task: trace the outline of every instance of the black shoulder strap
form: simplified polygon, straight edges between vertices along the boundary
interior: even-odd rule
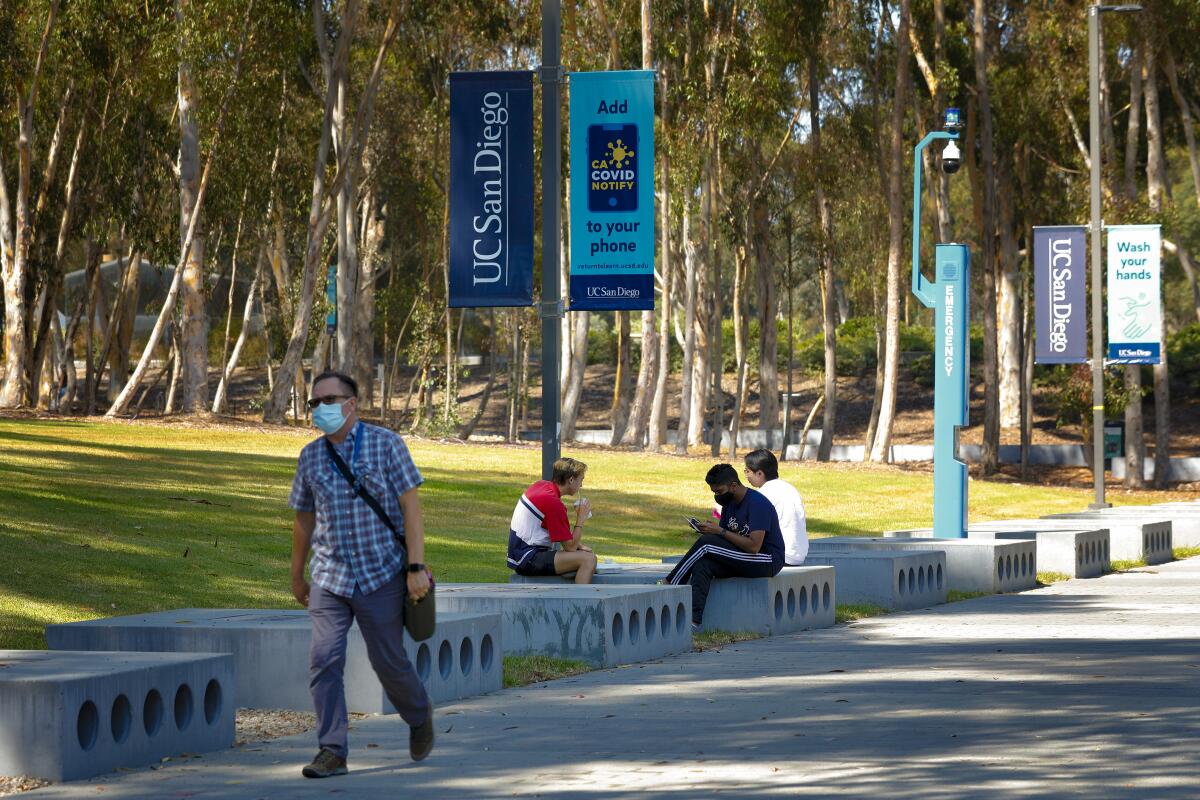
[[[350,468],[328,439],[324,437],[325,448],[339,471],[351,486],[357,496],[364,500],[368,505],[384,523],[397,539],[403,543],[404,537],[397,529],[388,515],[374,496],[370,494],[360,480],[356,478]],[[358,435],[364,435],[361,431]]]

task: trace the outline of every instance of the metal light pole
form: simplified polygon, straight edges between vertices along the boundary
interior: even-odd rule
[[[542,89],[542,186],[543,198],[542,221],[542,294],[540,306],[542,326],[542,478],[551,480],[554,462],[560,455],[561,404],[560,391],[560,323],[563,313],[559,273],[561,205],[560,189],[561,147],[560,107],[562,68],[560,63],[561,37],[560,0],[542,0],[542,62],[539,73]]]
[[[1091,5],[1088,10],[1089,104],[1090,136],[1090,180],[1091,202],[1090,218],[1092,285],[1093,472],[1094,486],[1094,501],[1090,507],[1096,509],[1110,507],[1105,500],[1105,476],[1103,452],[1104,397],[1103,309],[1102,304],[1102,246],[1101,169],[1099,73],[1100,45],[1100,14],[1105,12],[1126,13],[1142,11],[1142,7],[1135,5],[1108,6],[1104,5]]]

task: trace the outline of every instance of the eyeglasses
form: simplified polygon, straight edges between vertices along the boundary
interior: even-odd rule
[[[321,397],[313,397],[307,401],[309,409],[316,409],[320,404],[334,403],[350,399],[352,395],[328,395]]]

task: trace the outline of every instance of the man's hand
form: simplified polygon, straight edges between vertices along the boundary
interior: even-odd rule
[[[430,577],[427,570],[422,570],[418,572],[407,572],[407,587],[409,599],[413,601],[419,601],[428,593],[430,586]]]
[[[576,549],[581,551],[588,552],[593,552],[591,548],[579,542]]]
[[[293,576],[291,588],[293,595],[299,604],[306,607],[308,606],[310,591],[310,584],[304,580],[303,576]]]
[[[576,507],[577,512],[576,517],[576,524],[581,525],[589,519],[592,507],[590,501],[586,498],[581,498]]]
[[[699,522],[699,531],[704,534],[720,535],[723,531],[719,524],[711,521],[706,521]]]

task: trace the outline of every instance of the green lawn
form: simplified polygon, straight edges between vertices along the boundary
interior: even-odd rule
[[[288,583],[291,513],[285,506],[296,456],[312,434],[290,429],[1,418],[0,427],[0,649],[44,647],[42,628],[48,623],[182,607],[289,607]],[[422,491],[428,535],[427,558],[441,581],[506,581],[504,558],[508,521],[515,499],[540,469],[538,448],[410,441],[410,447],[426,481]],[[584,492],[596,509],[587,536],[601,557],[656,561],[663,554],[683,551],[691,539],[679,515],[704,513],[712,501],[703,480],[708,460],[582,449],[566,451],[591,465]],[[932,474],[886,466],[784,464],[783,476],[797,485],[805,500],[813,535],[856,534],[929,524]],[[1083,508],[1088,491],[975,481],[971,484],[973,519],[1031,516]]]

